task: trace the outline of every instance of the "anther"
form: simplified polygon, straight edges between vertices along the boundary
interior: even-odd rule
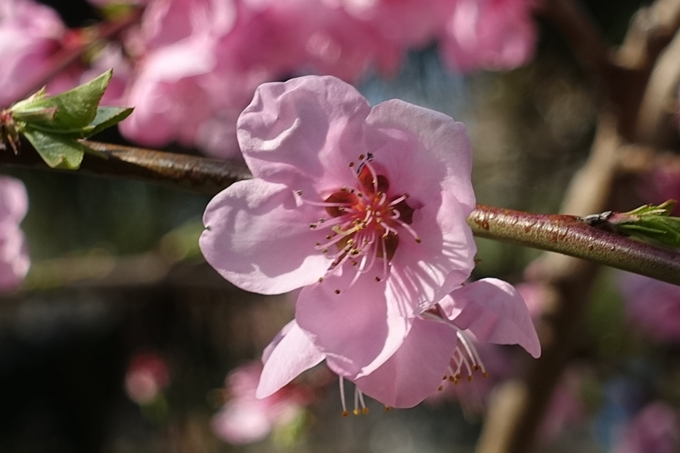
[[[354,162],[350,162],[349,165],[350,168],[354,167],[355,163],[354,165]]]
[[[393,408],[390,406],[385,406],[385,411],[388,412],[392,410]]]
[[[353,412],[354,415],[357,416],[361,414],[361,411],[358,409],[354,409]]]
[[[321,250],[324,254],[328,252],[328,250],[329,249],[325,248]]]
[[[381,278],[376,276],[375,278],[376,282],[381,282]]]
[[[365,407],[362,409],[362,413],[365,415],[369,414],[369,408]]]
[[[310,224],[309,227],[311,229],[316,229],[317,227],[317,225],[315,224]]]
[[[299,196],[302,196],[302,192],[301,190],[297,190],[295,193]]]
[[[489,373],[485,371],[485,372],[482,373],[482,375],[484,378],[488,378],[489,377]]]
[[[440,391],[441,391],[445,388],[441,385],[440,385],[437,390]]]
[[[350,413],[346,410],[345,409],[342,413],[343,418],[344,417],[347,417],[349,414]]]
[[[473,376],[471,375],[470,374],[467,378],[469,382],[472,382],[473,380]]]
[[[334,292],[339,295],[341,292],[339,289],[336,289]]]
[[[364,160],[365,156],[364,154],[360,154],[359,158],[360,160]]]
[[[420,243],[422,242],[421,238],[415,238],[416,243]]]
[[[323,277],[319,277],[318,282],[321,283],[323,282]]]

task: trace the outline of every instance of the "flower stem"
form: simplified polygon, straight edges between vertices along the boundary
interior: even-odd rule
[[[515,244],[564,254],[632,272],[680,285],[680,253],[676,251],[657,247],[589,226],[578,217],[567,215],[543,215],[486,206],[478,205],[468,218],[468,223],[476,236],[514,243]]]
[[[468,222],[476,236],[513,243],[524,246],[570,255],[680,285],[680,253],[656,247],[591,227],[572,215],[543,215],[479,205],[468,218]],[[79,172],[103,176],[121,177],[169,185],[179,189],[208,194],[215,194],[237,181],[251,178],[250,173],[243,163],[95,142],[84,140],[84,144],[106,155],[106,159],[86,154]],[[0,164],[7,165],[49,169],[26,141],[22,141],[18,155],[6,151],[0,154]]]

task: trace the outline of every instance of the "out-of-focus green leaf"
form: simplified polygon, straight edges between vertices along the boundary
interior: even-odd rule
[[[74,170],[80,166],[85,151],[83,145],[76,140],[72,138],[56,134],[50,134],[37,130],[27,128],[23,130],[23,134],[29,141],[47,164],[52,168],[56,168]]]

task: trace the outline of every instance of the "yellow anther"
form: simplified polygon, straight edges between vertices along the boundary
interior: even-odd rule
[[[353,412],[354,415],[357,416],[361,414],[361,411],[358,409],[354,409]]]

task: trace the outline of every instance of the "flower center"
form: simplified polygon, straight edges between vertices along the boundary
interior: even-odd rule
[[[310,224],[310,229],[330,228],[326,243],[316,243],[316,249],[328,254],[330,247],[338,249],[330,269],[336,268],[348,261],[357,268],[358,274],[367,273],[373,266],[377,258],[383,258],[383,273],[375,278],[379,282],[388,273],[388,265],[394,256],[399,245],[401,233],[405,231],[419,244],[422,240],[411,227],[414,211],[407,203],[408,193],[389,196],[390,184],[386,176],[377,173],[371,162],[372,156],[359,156],[358,170],[355,170],[355,163],[351,162],[349,166],[356,179],[354,187],[343,187],[331,193],[321,202],[304,201],[324,208],[330,218],[321,218],[318,222]]]

